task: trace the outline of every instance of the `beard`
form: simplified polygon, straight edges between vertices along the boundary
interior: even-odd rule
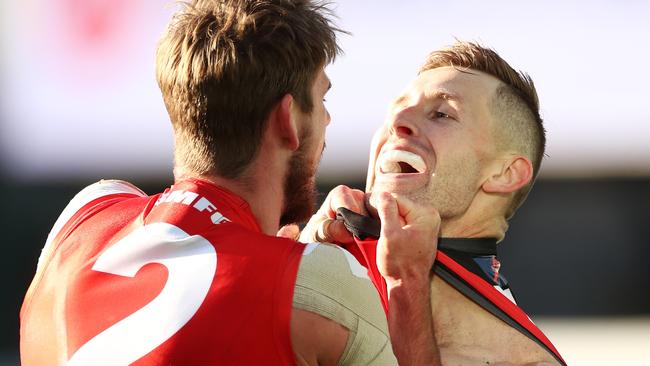
[[[300,140],[304,142],[290,159],[288,172],[285,179],[284,190],[284,205],[280,220],[280,226],[294,223],[299,224],[306,222],[315,210],[317,192],[315,182],[316,168],[317,164],[310,164],[306,154],[310,147],[311,137],[310,131],[305,131]]]

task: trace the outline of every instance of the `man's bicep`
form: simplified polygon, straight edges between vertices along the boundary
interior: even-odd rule
[[[298,366],[337,365],[345,350],[349,333],[348,329],[336,322],[313,312],[295,308],[293,308],[291,319],[291,335],[292,345]]]
[[[310,244],[306,249],[299,268],[294,293],[294,314],[297,309],[314,314],[328,321],[347,332],[343,353],[338,353],[340,365],[362,365],[373,364],[390,365],[397,364],[391,349],[385,315],[375,288],[367,277],[365,270],[352,255],[338,247],[324,244],[318,245]],[[307,329],[307,337],[312,336],[321,331],[314,327]],[[328,332],[335,333],[334,330],[328,328]],[[335,352],[325,349],[324,352]]]

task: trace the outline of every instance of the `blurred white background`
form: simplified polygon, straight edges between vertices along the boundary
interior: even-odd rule
[[[386,106],[411,80],[429,51],[454,42],[454,38],[479,41],[495,49],[516,68],[527,71],[537,83],[548,135],[548,156],[542,172],[546,176],[650,175],[650,88],[650,46],[650,1],[565,1],[523,2],[514,0],[441,2],[435,1],[348,0],[335,3],[340,26],[354,34],[340,37],[346,54],[328,69],[334,86],[327,99],[333,122],[328,131],[328,146],[320,172],[324,179],[364,174],[370,135],[383,120]],[[154,79],[154,49],[176,5],[169,1],[83,0],[30,0],[2,3],[1,66],[0,153],[8,174],[24,179],[57,176],[81,176],[129,172],[142,175],[167,175],[171,168],[172,148],[171,128]]]
[[[478,41],[495,49],[516,68],[527,71],[536,82],[548,134],[548,157],[541,171],[544,178],[607,177],[650,177],[650,0],[614,0],[525,2],[513,0],[480,1],[386,0],[338,0],[335,5],[341,27],[354,34],[340,37],[345,54],[327,69],[334,86],[326,100],[334,120],[328,130],[328,144],[320,174],[322,179],[330,182],[364,178],[371,134],[383,120],[387,105],[415,75],[428,52],[453,42],[455,38]],[[172,153],[171,128],[154,78],[154,55],[156,43],[177,6],[166,0],[24,0],[0,1],[0,172],[14,181],[30,182],[81,179],[89,181],[104,177],[126,178],[171,177]],[[571,365],[650,365],[650,320],[646,317],[622,318],[546,318],[537,321]]]

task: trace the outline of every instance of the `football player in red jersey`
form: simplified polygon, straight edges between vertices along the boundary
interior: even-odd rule
[[[397,364],[392,348],[403,365],[436,364],[438,355],[427,346],[433,339],[432,323],[413,316],[410,322],[387,323],[379,298],[365,270],[349,252],[327,244],[302,244],[276,235],[280,226],[308,218],[314,207],[314,176],[324,145],[325,128],[331,121],[323,99],[331,85],[323,68],[340,52],[327,7],[307,0],[197,0],[186,4],[173,19],[157,50],[157,78],[173,127],[175,141],[174,184],[163,192],[149,196],[127,182],[106,179],[84,189],[72,200],[56,222],[43,249],[35,275],[21,308],[21,361],[23,365],[326,365]],[[429,269],[433,261],[439,217],[434,209],[420,207],[409,200],[385,195],[378,198],[386,230],[377,260],[382,274],[386,276],[391,303],[408,316],[429,313]],[[407,261],[414,251],[423,255],[415,264]],[[400,336],[389,340],[388,328]]]
[[[545,147],[545,133],[539,111],[537,92],[529,76],[514,69],[494,51],[477,44],[459,41],[451,47],[431,53],[415,79],[390,107],[386,121],[373,137],[366,186],[370,204],[366,204],[364,192],[340,186],[332,192],[302,234],[303,239],[314,238],[353,246],[349,249],[363,262],[375,245],[373,237],[379,234],[370,221],[343,212],[336,221],[337,208],[346,207],[358,213],[372,212],[373,200],[387,192],[411,199],[438,210],[441,218],[440,238],[431,238],[437,242],[437,255],[431,287],[433,321],[436,341],[428,346],[439,349],[443,364],[482,365],[525,365],[538,363],[565,364],[556,348],[516,304],[505,279],[499,273],[501,265],[496,258],[496,244],[504,238],[509,220],[528,195],[539,170]],[[381,294],[384,286],[382,276],[372,276]],[[372,268],[372,260],[363,263]]]

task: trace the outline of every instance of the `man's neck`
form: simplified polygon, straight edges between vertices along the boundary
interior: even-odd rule
[[[446,237],[457,237],[472,238],[487,237],[494,238],[500,241],[504,238],[509,225],[504,212],[504,207],[510,202],[505,198],[484,194],[481,190],[474,198],[469,206],[465,211],[452,217],[441,215],[442,220],[440,230],[441,236]]]
[[[274,182],[271,176],[266,177],[269,179],[263,180],[248,176],[246,178],[230,179],[212,174],[205,174],[201,175],[184,173],[185,174],[175,174],[177,182],[190,178],[194,178],[206,181],[230,191],[237,195],[247,202],[262,232],[268,235],[275,235],[278,231],[284,195],[282,181]]]
[[[505,218],[496,216],[479,218],[471,218],[463,216],[458,218],[444,219],[442,220],[440,232],[442,237],[477,238],[485,237],[496,238],[498,242],[503,239],[508,228],[508,223]]]

